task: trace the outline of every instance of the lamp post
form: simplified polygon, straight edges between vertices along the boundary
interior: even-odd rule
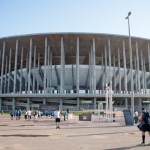
[[[130,30],[130,26],[129,17],[131,14],[131,12],[129,12],[127,17],[124,19],[128,19],[128,24],[129,38],[129,44],[130,58],[130,63],[131,77],[131,108],[132,114],[134,117],[134,99],[133,86],[133,73],[132,60],[132,50],[131,41]]]

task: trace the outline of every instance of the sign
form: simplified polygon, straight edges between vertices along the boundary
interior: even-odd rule
[[[79,117],[79,121],[91,121],[91,114],[80,114]]]
[[[59,105],[39,105],[39,110],[43,112],[44,113],[46,109],[48,112],[55,111],[59,108]]]
[[[134,123],[133,117],[130,110],[123,110],[125,122],[126,125],[133,125]]]
[[[81,104],[92,104],[92,101],[90,100],[81,100]]]

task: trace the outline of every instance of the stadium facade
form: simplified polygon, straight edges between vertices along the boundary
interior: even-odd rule
[[[48,33],[46,34],[24,35],[18,36],[0,38],[0,61],[1,63],[0,68],[1,72],[0,89],[0,110],[4,109],[17,108],[27,109],[32,108],[38,108],[40,104],[59,104],[61,109],[71,108],[80,109],[82,105],[86,103],[95,110],[98,102],[105,99],[105,86],[112,86],[113,92],[113,99],[115,102],[122,101],[126,107],[131,104],[131,78],[129,46],[129,40],[128,36],[105,34],[83,33]],[[142,100],[146,100],[150,98],[150,48],[149,46],[150,40],[136,37],[132,37],[133,65],[134,101],[134,105],[142,105]]]

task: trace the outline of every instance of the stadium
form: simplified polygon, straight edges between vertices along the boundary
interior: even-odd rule
[[[130,64],[129,41],[129,37],[121,35],[86,33],[46,33],[42,34],[24,35],[0,38],[0,70],[1,75],[0,86],[0,110],[6,110],[18,108],[25,109],[34,108],[39,108],[39,105],[59,105],[62,110],[68,108],[78,110],[82,108],[96,109],[99,102],[105,101],[105,90],[106,86],[111,86],[113,91],[112,95],[114,103],[117,106],[130,107],[131,103],[131,73]],[[149,39],[140,38],[136,37],[132,37],[132,56],[133,74],[134,106],[141,106],[143,100],[147,102],[150,98],[150,54]]]

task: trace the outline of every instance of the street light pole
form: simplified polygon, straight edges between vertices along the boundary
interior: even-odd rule
[[[131,14],[131,12],[129,12],[127,17],[124,19],[128,19],[128,24],[129,38],[129,44],[130,58],[130,63],[131,77],[131,108],[132,114],[134,117],[134,99],[133,86],[133,73],[132,60],[132,50],[131,41],[130,30],[130,26],[129,17]]]

